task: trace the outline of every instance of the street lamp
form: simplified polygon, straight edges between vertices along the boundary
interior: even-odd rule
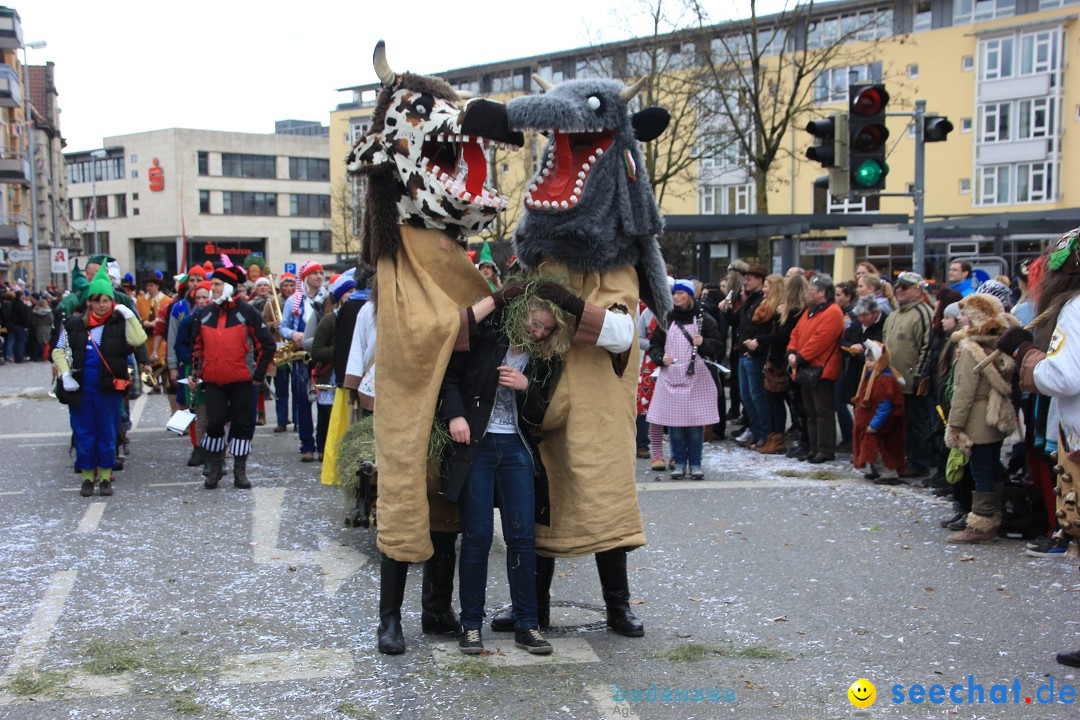
[[[39,264],[38,257],[37,187],[37,174],[35,158],[35,136],[30,97],[30,77],[27,59],[27,49],[41,49],[47,47],[45,40],[23,44],[24,98],[25,120],[27,131],[27,159],[30,167],[31,201],[30,206],[32,241],[32,276],[34,289],[42,290],[38,273]]]
[[[96,209],[97,205],[96,182],[96,164],[98,160],[107,157],[107,152],[103,149],[98,149],[90,152],[91,160],[92,190],[93,196],[91,210],[93,221],[93,247],[91,255],[99,252],[97,222],[97,214]]]

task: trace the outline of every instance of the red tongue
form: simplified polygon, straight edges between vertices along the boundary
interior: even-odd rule
[[[466,181],[466,190],[475,197],[481,195],[486,178],[487,170],[487,162],[485,154],[479,144],[474,142],[469,142],[462,145],[463,158],[467,164]]]
[[[571,177],[573,158],[568,136],[563,133],[555,132],[555,165],[556,172],[549,183],[549,196],[558,198],[562,196]]]

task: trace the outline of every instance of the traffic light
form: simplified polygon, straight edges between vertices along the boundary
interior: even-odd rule
[[[846,196],[849,190],[847,173],[848,123],[847,113],[834,113],[828,117],[812,120],[807,123],[806,131],[812,135],[817,142],[806,150],[806,156],[830,171],[827,180],[829,191],[836,196]]]
[[[947,136],[954,128],[953,124],[946,117],[935,115],[925,115],[923,118],[923,138],[924,142],[941,142],[947,140]]]
[[[889,135],[885,122],[886,107],[890,98],[883,83],[852,85],[849,90],[849,125],[848,132],[849,154],[849,174],[851,188],[857,192],[878,191],[883,190],[889,169],[886,163],[886,145]]]

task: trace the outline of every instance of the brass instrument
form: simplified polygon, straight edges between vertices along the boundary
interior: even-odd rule
[[[280,343],[273,357],[272,364],[278,366],[288,364],[297,361],[310,362],[310,354],[292,340],[286,340]]]

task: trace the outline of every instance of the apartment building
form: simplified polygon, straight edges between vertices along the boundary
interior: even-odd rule
[[[186,129],[169,129],[104,138],[104,148],[65,154],[70,195],[69,209],[86,253],[106,252],[116,257],[124,270],[142,278],[157,269],[169,276],[180,273],[181,254],[190,262],[217,261],[223,253],[239,264],[251,253],[264,255],[274,275],[284,271],[287,264],[312,259],[328,265],[336,260],[331,247],[328,138],[294,134],[258,134]]]
[[[911,197],[877,196],[834,198],[813,183],[824,172],[804,155],[813,138],[801,130],[808,119],[845,109],[850,82],[883,81],[891,94],[889,174],[886,193],[910,193],[914,177],[914,127],[908,117],[917,99],[926,100],[928,112],[949,116],[956,128],[947,141],[926,147],[927,274],[939,276],[949,258],[963,253],[1004,257],[1008,267],[1039,252],[1047,240],[1080,223],[1080,187],[1067,181],[1067,169],[1080,167],[1080,80],[1075,59],[1080,57],[1079,0],[844,0],[815,4],[811,15],[803,11],[758,18],[757,29],[762,65],[769,69],[804,52],[811,56],[842,43],[833,63],[818,69],[808,87],[807,100],[783,139],[783,151],[762,178],[736,142],[703,142],[730,129],[715,121],[699,123],[695,131],[702,146],[721,149],[702,153],[673,179],[660,205],[668,218],[693,215],[717,216],[715,226],[695,238],[690,266],[704,277],[714,277],[735,256],[780,267],[782,239],[775,235],[760,235],[731,216],[749,215],[766,203],[770,214],[794,216],[860,213],[907,216],[910,221],[828,231],[793,230],[791,260],[848,277],[856,262],[869,258],[890,274],[912,267]],[[539,90],[530,78],[535,72],[551,82],[598,75],[629,78],[651,50],[663,57],[667,67],[686,72],[723,57],[731,67],[746,67],[747,57],[736,50],[749,25],[738,21],[657,36],[437,72],[456,88],[503,99]],[[343,160],[356,136],[366,129],[379,85],[373,82],[341,89],[352,96],[330,115],[331,183],[348,186]],[[492,161],[510,184],[524,185],[530,164],[516,174],[508,160]],[[389,48],[391,64],[409,65]]]

